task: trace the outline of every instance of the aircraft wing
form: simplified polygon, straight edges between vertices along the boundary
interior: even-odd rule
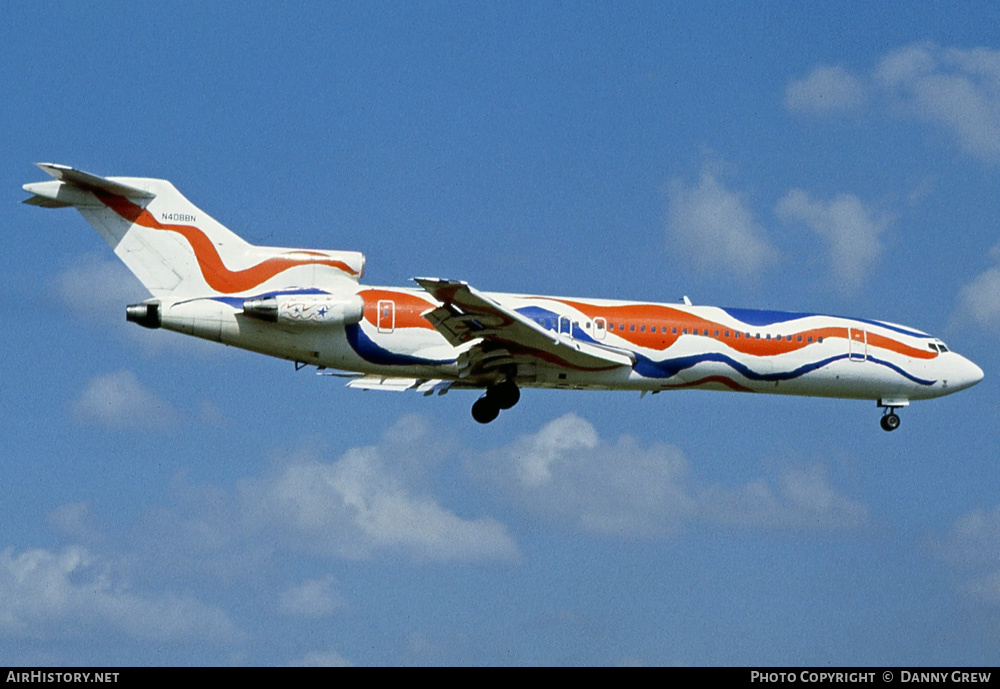
[[[623,367],[630,370],[635,360],[631,352],[600,344],[578,340],[568,335],[547,330],[532,320],[502,305],[463,282],[433,278],[415,278],[416,282],[442,304],[422,315],[455,347],[472,343],[458,358],[462,376],[482,374],[521,362],[531,361],[579,371],[605,371]]]

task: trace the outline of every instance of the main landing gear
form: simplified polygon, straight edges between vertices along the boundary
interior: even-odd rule
[[[498,417],[500,410],[510,409],[520,400],[520,391],[516,384],[510,381],[499,384],[488,386],[485,394],[474,403],[471,411],[474,419],[479,423],[484,424],[489,423]]]
[[[900,424],[900,417],[894,412],[897,407],[885,406],[883,416],[881,417],[880,424],[883,430],[888,431],[896,430]]]

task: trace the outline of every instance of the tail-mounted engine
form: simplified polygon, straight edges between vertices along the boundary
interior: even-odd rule
[[[359,322],[363,315],[364,303],[361,297],[355,294],[347,295],[312,294],[308,295],[282,295],[259,297],[243,300],[243,315],[264,321],[289,325],[311,325],[316,326],[353,324]]]
[[[364,301],[358,294],[345,293],[336,295],[324,294],[287,294],[245,299],[242,303],[242,313],[234,312],[232,302],[223,303],[213,298],[189,299],[166,305],[155,299],[127,306],[126,319],[147,328],[162,328],[214,341],[239,343],[249,348],[247,337],[260,337],[260,351],[266,351],[267,338],[279,333],[264,334],[259,328],[250,328],[251,336],[241,328],[239,320],[244,316],[258,321],[277,324],[289,336],[292,329],[355,324],[363,318]]]
[[[141,303],[128,305],[126,311],[126,318],[128,322],[133,322],[145,328],[156,329],[161,327],[160,304],[158,301],[148,301]]]

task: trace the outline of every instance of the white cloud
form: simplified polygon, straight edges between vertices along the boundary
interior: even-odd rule
[[[968,580],[960,589],[966,595],[975,600],[994,605],[1000,604],[1000,570],[984,576]]]
[[[203,400],[195,410],[179,410],[143,386],[134,372],[126,369],[92,378],[79,396],[71,402],[70,409],[75,419],[82,424],[93,424],[112,429],[126,429],[139,430],[162,429],[174,426],[181,422],[209,426],[220,426],[227,422],[221,410],[208,400]]]
[[[814,199],[806,192],[798,189],[789,191],[778,203],[775,212],[783,222],[804,224],[828,242],[831,257],[830,264],[831,276],[837,286],[847,292],[855,290],[867,279],[874,269],[883,250],[881,238],[890,223],[887,216],[868,208],[856,196],[841,193],[829,202]]]
[[[680,179],[671,180],[667,188],[669,206],[666,225],[667,237],[671,250],[682,254],[683,260],[692,262],[700,268],[733,273],[743,278],[756,276],[777,259],[778,252],[767,238],[764,228],[755,221],[753,214],[742,195],[725,187],[716,173],[707,168],[702,171],[697,185],[688,186]]]
[[[535,488],[551,481],[554,466],[568,456],[574,456],[581,452],[590,451],[598,446],[599,440],[595,429],[588,423],[574,415],[568,415],[546,425],[534,436],[520,439],[516,456],[517,475],[521,484],[529,488]]]
[[[974,510],[956,519],[950,530],[941,538],[939,546],[940,555],[953,567],[961,573],[960,591],[973,599],[990,604],[1000,604],[1000,503],[991,509],[982,508]]]
[[[857,111],[864,102],[881,103],[890,113],[919,119],[937,126],[954,137],[965,153],[991,161],[1000,160],[1000,51],[989,48],[945,48],[929,42],[905,46],[887,53],[867,75],[855,76],[838,67],[819,66],[805,79],[792,81],[786,89],[786,106],[792,111],[816,114],[834,111],[844,112]]]
[[[349,449],[330,461],[319,450],[309,447],[275,456],[271,469],[238,481],[233,488],[191,483],[183,472],[173,479],[168,503],[146,509],[125,531],[116,533],[111,525],[99,522],[84,503],[70,503],[52,511],[49,522],[62,533],[85,543],[92,551],[113,553],[114,561],[136,581],[184,580],[210,589],[220,586],[260,586],[260,574],[273,568],[275,562],[301,563],[346,558],[441,562],[518,561],[521,557],[515,540],[504,525],[488,516],[461,516],[440,503],[427,487],[440,488],[433,469],[441,457],[422,458],[440,448],[433,435],[419,436],[424,420],[407,417],[392,427],[376,445]],[[274,614],[303,618],[329,616],[345,604],[334,577],[314,570],[296,584],[266,591]],[[408,448],[402,446],[406,431],[413,431]]]
[[[241,481],[240,501],[248,519],[262,528],[280,532],[304,550],[342,557],[366,557],[379,550],[400,551],[418,559],[453,560],[509,559],[518,557],[516,545],[504,526],[491,518],[464,519],[444,508],[429,494],[415,492],[395,473],[387,469],[384,456],[378,446],[350,449],[333,463],[310,458],[285,465],[274,476]]]
[[[990,509],[980,508],[963,515],[954,522],[946,540],[945,552],[948,558],[957,564],[984,564],[1000,566],[1000,504]]]
[[[421,417],[406,416],[393,425],[376,445],[348,448],[337,459],[327,460],[321,450],[308,447],[276,456],[270,471],[241,479],[232,491],[209,485],[189,485],[182,476],[174,485],[175,504],[146,512],[132,539],[137,552],[147,552],[146,560],[159,561],[168,558],[177,566],[215,578],[236,577],[278,552],[353,559],[398,555],[417,560],[448,561],[514,560],[520,557],[515,540],[503,524],[486,516],[463,517],[441,505],[431,492],[433,471],[446,454],[442,444]],[[292,606],[295,595],[334,595],[332,582],[320,581],[287,596],[282,605]]]
[[[894,96],[905,111],[923,119],[942,126],[953,134],[967,153],[994,160],[1000,153],[1000,51],[984,48],[966,49],[942,48],[931,43],[906,46],[889,54],[880,62],[874,77]]]
[[[85,254],[78,257],[56,277],[54,289],[57,298],[81,321],[111,332],[124,334],[131,342],[140,344],[146,352],[161,352],[165,350],[178,350],[186,354],[195,353],[213,357],[219,357],[226,350],[213,341],[178,334],[164,330],[151,330],[126,321],[125,306],[150,298],[150,294],[137,278],[114,256]]]
[[[173,480],[171,505],[150,507],[123,533],[98,520],[86,503],[68,503],[51,511],[49,523],[61,533],[86,543],[55,552],[33,549],[22,554],[0,550],[0,634],[51,638],[104,627],[139,638],[190,640],[239,636],[224,612],[185,593],[147,593],[134,589],[128,582],[177,581],[210,590],[233,584],[261,586],[261,575],[276,562],[302,564],[324,558],[398,558],[433,562],[516,561],[521,557],[513,537],[502,523],[486,516],[463,517],[439,503],[426,487],[438,485],[434,475],[443,446],[421,417],[403,417],[376,445],[350,448],[330,461],[310,447],[276,457],[271,470],[240,480],[234,489],[188,482],[183,473]],[[307,619],[332,615],[345,604],[333,575],[313,573],[290,585],[264,592],[274,614]],[[333,651],[308,654],[299,664],[345,665],[344,659]]]
[[[894,88],[913,82],[922,76],[933,72],[936,68],[936,60],[931,54],[932,44],[922,43],[906,46],[892,51],[880,60],[872,75],[887,88]]]
[[[61,505],[52,510],[47,516],[47,523],[57,531],[69,537],[79,543],[93,543],[101,540],[104,526],[93,513],[88,503],[84,502],[75,502]]]
[[[548,423],[535,434],[523,436],[510,445],[469,461],[470,469],[492,483],[503,487],[512,498],[527,509],[593,533],[654,537],[673,535],[686,523],[699,521],[756,527],[803,528],[851,528],[867,523],[868,513],[864,506],[835,492],[820,469],[789,469],[779,477],[776,489],[763,480],[740,486],[700,485],[691,474],[689,464],[680,448],[659,443],[645,448],[634,439],[625,435],[612,444],[601,440],[591,423],[571,413]]]
[[[315,618],[327,616],[345,603],[338,592],[335,577],[328,575],[321,578],[307,580],[289,588],[280,594],[278,600],[279,608],[282,613],[293,617]]]
[[[705,489],[700,498],[703,516],[708,520],[745,526],[805,528],[845,528],[861,526],[868,521],[868,511],[861,503],[836,493],[830,485],[823,471],[816,466],[786,470],[779,478],[777,489],[773,489],[764,482],[752,482],[737,488],[713,486]]]
[[[600,533],[634,535],[654,535],[673,532],[695,509],[684,489],[687,464],[680,449],[664,444],[642,449],[634,439],[625,436],[614,445],[602,443],[591,423],[573,414],[568,414],[547,424],[535,434],[523,436],[510,446],[490,453],[481,468],[490,480],[506,487],[510,495],[527,507],[558,520],[568,520],[584,530]]]
[[[353,663],[350,662],[337,652],[332,651],[315,651],[307,653],[304,657],[289,664],[290,667],[352,667]]]
[[[962,288],[959,297],[959,314],[985,328],[1000,329],[1000,266],[993,266],[981,273]],[[1000,255],[1000,245],[992,249],[991,254],[995,259]]]
[[[860,108],[866,97],[865,88],[859,79],[840,67],[819,66],[804,78],[790,82],[786,89],[785,99],[786,107],[793,111],[814,114],[832,113],[833,114],[850,112]]]
[[[109,566],[78,545],[55,552],[35,548],[16,555],[10,547],[0,553],[0,630],[12,636],[83,636],[90,630],[103,628],[125,633],[133,637],[161,641],[225,641],[241,635],[222,610],[199,601],[189,594],[166,593],[155,595],[134,592]]]
[[[61,301],[84,321],[119,326],[125,322],[125,306],[148,298],[150,294],[145,288],[117,258],[108,258],[91,254],[87,254],[78,257],[56,277],[57,292]]]
[[[93,423],[112,428],[129,428],[142,429],[167,427],[176,422],[178,415],[172,406],[143,387],[132,370],[122,370],[92,379],[82,393],[72,404],[72,412],[81,423]]]

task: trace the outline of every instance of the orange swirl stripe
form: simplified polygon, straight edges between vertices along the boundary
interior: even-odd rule
[[[669,325],[668,333],[615,330],[612,334],[643,348],[661,350],[669,348],[683,333],[684,328],[698,332],[720,330],[738,331],[743,333],[760,328],[743,324],[739,327],[725,325],[696,316],[682,310],[654,304],[640,304],[625,306],[603,307],[560,298],[559,301],[576,309],[591,319],[601,317],[611,324],[624,321],[630,324],[642,324],[660,326]],[[825,327],[799,331],[782,330],[780,337],[769,340],[743,337],[726,339],[725,344],[733,350],[754,356],[774,356],[798,350],[810,345],[806,339],[811,336],[815,339],[835,337],[847,339],[848,333],[846,327]],[[936,352],[915,348],[888,337],[868,331],[867,336],[867,345],[893,351],[912,358],[929,359],[936,357]],[[803,336],[803,342],[796,341],[799,335]],[[673,326],[678,329],[677,335],[672,332]],[[789,335],[793,337],[792,341],[786,340]],[[869,330],[865,325],[859,328]]]
[[[215,291],[226,294],[236,293],[252,289],[285,270],[302,265],[326,265],[342,271],[353,277],[358,273],[342,261],[330,259],[309,259],[282,257],[273,257],[243,270],[231,271],[225,266],[212,241],[199,229],[193,226],[165,224],[159,222],[151,213],[122,197],[101,192],[95,192],[99,200],[124,219],[150,229],[176,232],[187,240],[194,253],[203,277],[208,285]]]
[[[408,293],[377,289],[365,289],[358,293],[364,301],[364,319],[373,326],[378,324],[378,302],[383,301],[392,301],[394,310],[394,327],[399,328],[415,327],[434,330],[434,326],[421,315],[434,308],[434,304],[428,300]]]

